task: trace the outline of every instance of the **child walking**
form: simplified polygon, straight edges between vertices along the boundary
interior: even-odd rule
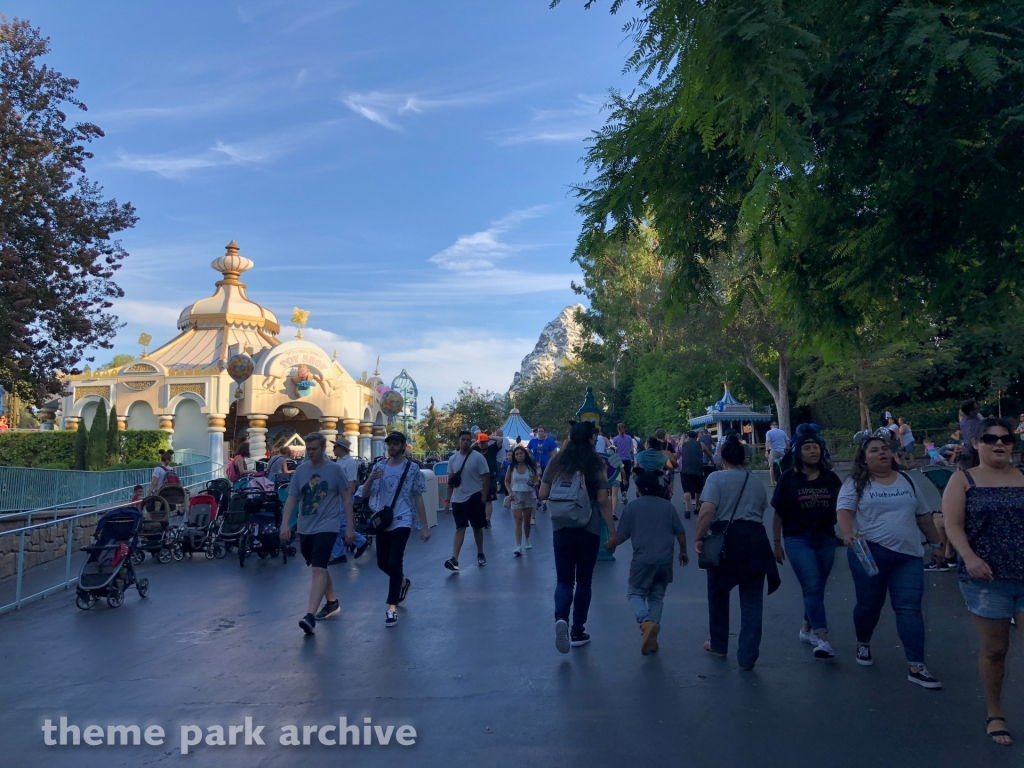
[[[641,654],[648,655],[658,650],[658,637],[665,593],[668,585],[673,579],[674,538],[680,544],[679,561],[683,566],[688,563],[686,536],[682,523],[672,503],[662,497],[662,471],[647,471],[637,467],[633,474],[639,498],[623,509],[616,533],[611,535],[605,546],[610,552],[628,539],[632,539],[633,555],[629,575],[627,597],[634,610],[642,634]]]
[[[522,555],[524,546],[523,535],[525,531],[525,549],[532,549],[530,540],[531,522],[535,512],[536,505],[534,490],[540,483],[540,473],[536,462],[525,448],[517,446],[513,452],[512,462],[505,476],[505,484],[510,492],[510,505],[515,521],[515,529],[516,547],[513,554],[517,557]]]

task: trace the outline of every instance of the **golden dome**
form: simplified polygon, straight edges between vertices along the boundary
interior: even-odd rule
[[[211,263],[212,268],[222,274],[223,278],[215,283],[217,289],[214,295],[185,308],[179,316],[177,327],[181,330],[232,327],[252,329],[262,329],[275,336],[280,330],[278,319],[273,312],[249,299],[245,291],[246,286],[238,280],[241,273],[252,268],[254,263],[240,254],[237,244],[232,240],[226,248],[226,253]]]

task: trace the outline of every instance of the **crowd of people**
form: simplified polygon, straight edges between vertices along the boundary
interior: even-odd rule
[[[800,425],[791,438],[773,422],[765,442],[772,491],[749,470],[750,447],[734,432],[715,442],[707,432],[686,432],[674,438],[659,430],[645,440],[629,434],[623,423],[609,439],[591,422],[574,423],[561,443],[541,426],[526,440],[510,441],[500,431],[463,430],[449,459],[444,509],[456,522],[447,569],[458,573],[466,529],[472,527],[478,567],[486,566],[485,539],[495,504],[504,504],[515,521],[515,558],[534,547],[537,512],[549,515],[555,567],[554,628],[556,650],[565,653],[591,642],[587,629],[594,571],[604,532],[609,552],[629,541],[633,551],[626,592],[639,629],[641,654],[657,653],[664,599],[676,563],[686,566],[690,558],[683,521],[696,514],[693,551],[706,573],[709,633],[703,649],[717,658],[729,656],[731,594],[737,590],[741,618],[735,653],[741,670],[752,670],[759,657],[764,599],[780,586],[780,567],[788,561],[803,591],[803,613],[795,640],[808,644],[815,659],[836,657],[824,601],[838,548],[845,545],[856,596],[853,614],[856,663],[873,666],[872,641],[888,596],[908,666],[907,680],[926,689],[942,688],[927,666],[922,606],[927,548],[934,553],[927,568],[958,571],[961,591],[980,638],[979,668],[988,706],[986,730],[996,744],[1012,744],[1000,703],[1012,625],[1024,626],[1024,474],[1011,463],[1016,435],[1024,434],[1024,415],[1015,430],[1000,418],[982,418],[975,403],[965,401],[954,453],[940,457],[958,467],[944,489],[941,510],[933,509],[912,477],[914,439],[906,421],[887,412],[877,431],[855,435],[858,444],[849,476],[841,480],[817,425]],[[334,442],[335,461],[328,460],[326,439],[317,432],[306,437],[307,458],[292,470],[283,453],[272,469],[291,473],[284,520],[296,512],[300,551],[313,570],[307,610],[299,623],[305,633],[341,611],[328,566],[362,555],[368,544],[355,530],[353,503],[365,498],[371,511],[386,510],[390,524],[376,535],[377,566],[389,577],[384,625],[394,627],[412,584],[404,571],[404,552],[415,528],[424,542],[430,539],[424,500],[426,486],[403,433],[389,433],[385,452],[359,484],[357,462],[346,439]],[[250,473],[243,447],[228,475]],[[675,472],[682,492],[681,515],[672,502]],[[769,505],[774,511],[770,540],[763,518]],[[280,535],[287,541],[293,534],[285,524]],[[633,483],[636,498],[626,498]]]

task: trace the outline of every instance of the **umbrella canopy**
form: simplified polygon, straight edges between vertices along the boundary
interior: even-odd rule
[[[525,442],[530,440],[532,430],[521,417],[519,410],[513,408],[510,412],[509,416],[502,428],[504,438],[508,438],[514,443],[518,438]]]

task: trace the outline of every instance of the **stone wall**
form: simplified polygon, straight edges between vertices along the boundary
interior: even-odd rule
[[[24,573],[28,573],[34,568],[65,557],[68,522],[64,520],[25,533]],[[0,536],[0,580],[16,575],[20,538],[19,534]],[[87,516],[74,521],[72,546],[74,551],[91,543],[97,520],[97,516]],[[25,526],[26,516],[21,515],[0,521],[0,533]],[[44,522],[37,518],[33,523]]]

